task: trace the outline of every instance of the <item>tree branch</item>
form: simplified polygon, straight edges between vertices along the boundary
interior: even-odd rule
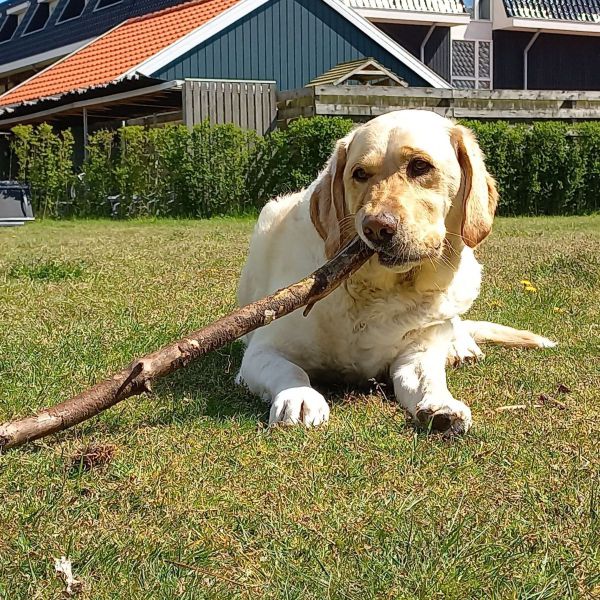
[[[331,260],[304,279],[265,298],[238,309],[213,323],[161,349],[136,360],[123,370],[74,397],[35,415],[0,425],[0,450],[17,447],[23,444],[69,428],[94,416],[127,398],[149,392],[152,380],[169,374],[187,365],[193,360],[306,305],[305,316],[315,303],[328,295],[367,261],[373,253],[359,238],[355,238]]]

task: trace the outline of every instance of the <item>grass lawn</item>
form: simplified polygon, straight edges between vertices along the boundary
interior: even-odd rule
[[[529,352],[489,347],[484,362],[449,373],[451,391],[472,406],[475,426],[465,438],[451,441],[415,432],[391,397],[330,390],[333,407],[330,425],[316,430],[266,428],[267,406],[232,384],[243,350],[236,343],[156,385],[154,396],[130,400],[76,429],[0,456],[0,599],[59,598],[64,586],[54,572],[54,559],[66,555],[85,585],[78,597],[99,599],[198,598],[536,598],[600,598],[600,216],[584,218],[498,219],[494,233],[479,253],[486,267],[484,288],[471,316],[535,330],[560,342],[559,349]],[[250,220],[217,220],[202,222],[45,222],[0,232],[0,420],[26,414],[70,396],[129,361],[215,319],[234,307],[234,291],[252,227]],[[105,458],[89,468],[77,456],[90,444],[105,446]],[[538,292],[524,292],[521,279],[530,279]],[[527,405],[522,409],[496,411],[504,405]]]

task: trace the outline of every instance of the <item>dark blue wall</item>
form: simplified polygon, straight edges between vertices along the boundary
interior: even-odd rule
[[[433,31],[425,46],[425,64],[449,82],[451,75],[451,39],[449,27],[438,26]],[[421,45],[430,30],[430,25],[417,25],[382,23],[377,23],[378,27],[417,58],[420,58]]]
[[[431,87],[427,82],[378,45],[365,34],[324,3],[313,0],[272,0],[214,37],[158,71],[153,75],[165,79],[202,78],[276,80],[280,91],[302,87],[312,79],[341,62],[367,57],[373,57],[413,86]]]
[[[544,33],[538,37],[528,54],[528,88],[532,90],[600,90],[600,37],[589,36],[548,34]],[[493,31],[494,53],[494,89],[522,89],[524,84],[523,52],[534,34],[530,32],[502,31]]]

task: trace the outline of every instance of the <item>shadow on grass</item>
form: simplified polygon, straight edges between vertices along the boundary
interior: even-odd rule
[[[245,346],[240,342],[235,342],[210,354],[176,372],[167,378],[156,382],[154,387],[157,409],[146,421],[147,425],[155,426],[193,421],[205,417],[218,421],[228,421],[234,418],[246,420],[268,421],[268,405],[243,387],[235,384],[235,378],[240,367]]]
[[[240,367],[245,347],[241,342],[235,342],[210,354],[165,378],[155,381],[153,394],[145,399],[143,410],[137,413],[137,421],[132,422],[130,417],[124,418],[122,413],[128,403],[136,402],[135,398],[125,400],[123,404],[105,412],[101,424],[94,418],[72,429],[58,434],[63,440],[76,439],[87,436],[93,436],[101,431],[103,435],[116,435],[148,427],[165,427],[173,425],[189,424],[206,419],[223,424],[235,421],[255,426],[268,424],[269,405],[243,387],[235,384],[235,379]],[[354,403],[361,404],[367,402],[370,396],[378,395],[386,402],[396,403],[390,385],[370,382],[362,386],[331,382],[316,383],[314,387],[323,394],[333,409]],[[414,425],[405,419],[399,427],[403,431],[412,429]],[[31,445],[29,449],[36,449],[36,445]]]
[[[269,405],[242,386],[235,385],[235,379],[240,367],[245,347],[241,342],[235,342],[207,356],[172,375],[167,379],[156,382],[157,410],[144,421],[146,425],[156,426],[193,421],[204,417],[223,422],[234,419],[268,423]],[[384,397],[391,402],[395,402],[391,385],[369,382],[362,386],[331,382],[317,382],[314,387],[323,394],[332,408],[355,402],[364,402],[367,397],[374,394]]]

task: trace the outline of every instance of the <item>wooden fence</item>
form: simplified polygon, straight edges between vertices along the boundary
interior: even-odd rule
[[[528,121],[533,120],[600,120],[600,92],[576,91],[571,92],[549,91],[437,89],[431,88],[407,88],[376,86],[327,86],[323,85],[278,93],[278,124],[283,127],[291,120],[301,116],[308,117],[320,115],[327,116],[341,116],[360,121],[364,121],[389,111],[413,108],[420,108],[434,111],[446,117],[488,120]]]
[[[183,92],[183,115],[184,123],[190,128],[207,119],[213,124],[232,123],[244,129],[254,130],[263,135],[275,127],[277,115],[276,82],[250,81],[203,80],[189,79],[184,81]]]

